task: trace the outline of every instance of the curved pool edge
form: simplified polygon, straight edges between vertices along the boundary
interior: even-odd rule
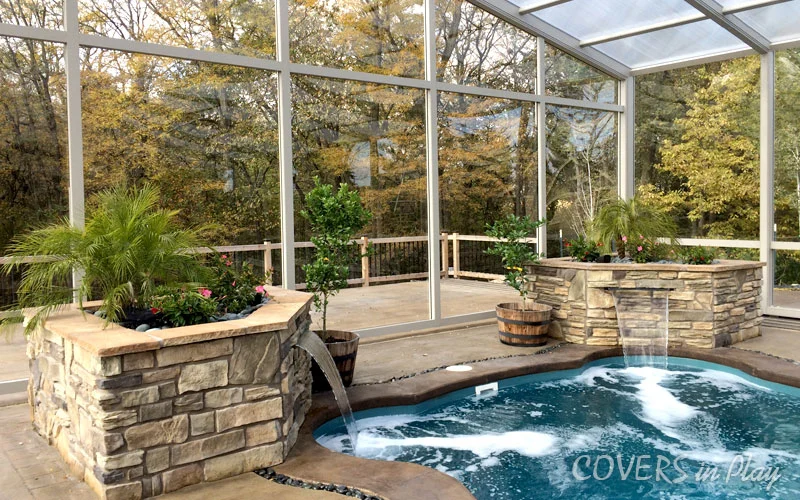
[[[343,484],[391,500],[418,500],[422,499],[463,500],[474,499],[473,495],[457,480],[432,468],[404,462],[391,462],[354,457],[329,450],[316,442],[313,435],[314,430],[326,422],[339,416],[338,409],[331,393],[314,396],[312,406],[299,433],[297,442],[285,462],[275,467],[276,472],[311,482]],[[620,347],[596,347],[572,344],[566,344],[546,354],[505,358],[473,363],[473,370],[468,372],[433,371],[395,382],[352,387],[348,391],[352,408],[357,411],[389,406],[413,405],[457,390],[513,377],[553,371],[575,369],[593,361],[624,355]],[[755,352],[733,348],[701,349],[670,349],[670,356],[706,361],[730,367],[763,380],[800,388],[800,365],[790,361]]]

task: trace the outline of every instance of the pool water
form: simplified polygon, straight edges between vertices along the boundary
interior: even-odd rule
[[[474,388],[456,392],[416,406],[385,408],[356,413],[359,431],[357,456],[368,458],[411,462],[435,468],[460,480],[479,499],[587,498],[596,499],[653,498],[800,498],[800,389],[762,381],[723,366],[691,360],[670,358],[668,370],[641,366],[626,368],[622,359],[614,358],[586,365],[583,369],[527,376],[499,382],[499,390],[476,395]],[[315,434],[319,443],[338,452],[353,453],[340,418],[322,425]]]

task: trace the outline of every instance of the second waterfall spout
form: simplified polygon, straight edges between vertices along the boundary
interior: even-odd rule
[[[626,366],[649,366],[666,369],[668,365],[669,313],[669,289],[632,288],[614,288],[609,290],[614,299],[617,320]]]
[[[317,334],[311,331],[308,331],[301,335],[296,345],[310,354],[320,367],[332,389],[336,400],[345,423],[354,455],[356,454],[358,433],[357,425],[350,406],[344,386],[334,361],[324,343]]]

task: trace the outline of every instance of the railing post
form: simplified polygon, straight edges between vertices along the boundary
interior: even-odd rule
[[[454,272],[453,274],[454,278],[459,278],[460,270],[460,248],[459,233],[453,233],[453,256]]]
[[[447,279],[449,274],[449,246],[448,233],[444,232],[442,234],[441,247],[442,269],[442,279]]]
[[[367,236],[362,236],[360,246],[362,258],[361,259],[362,286],[367,287],[369,286],[370,268],[369,257],[367,254],[368,249],[369,241]]]
[[[273,284],[273,266],[271,252],[271,241],[264,240],[264,246],[265,246],[263,259],[264,265],[264,271],[265,275],[268,280],[268,284],[271,285]]]

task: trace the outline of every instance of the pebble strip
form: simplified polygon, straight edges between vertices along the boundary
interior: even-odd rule
[[[356,498],[363,500],[383,500],[381,497],[369,495],[355,488],[348,487],[344,485],[338,485],[330,483],[314,483],[292,478],[285,475],[276,473],[272,468],[265,468],[254,471],[260,476],[268,480],[281,484],[305,489],[325,491],[336,493],[344,496]]]

